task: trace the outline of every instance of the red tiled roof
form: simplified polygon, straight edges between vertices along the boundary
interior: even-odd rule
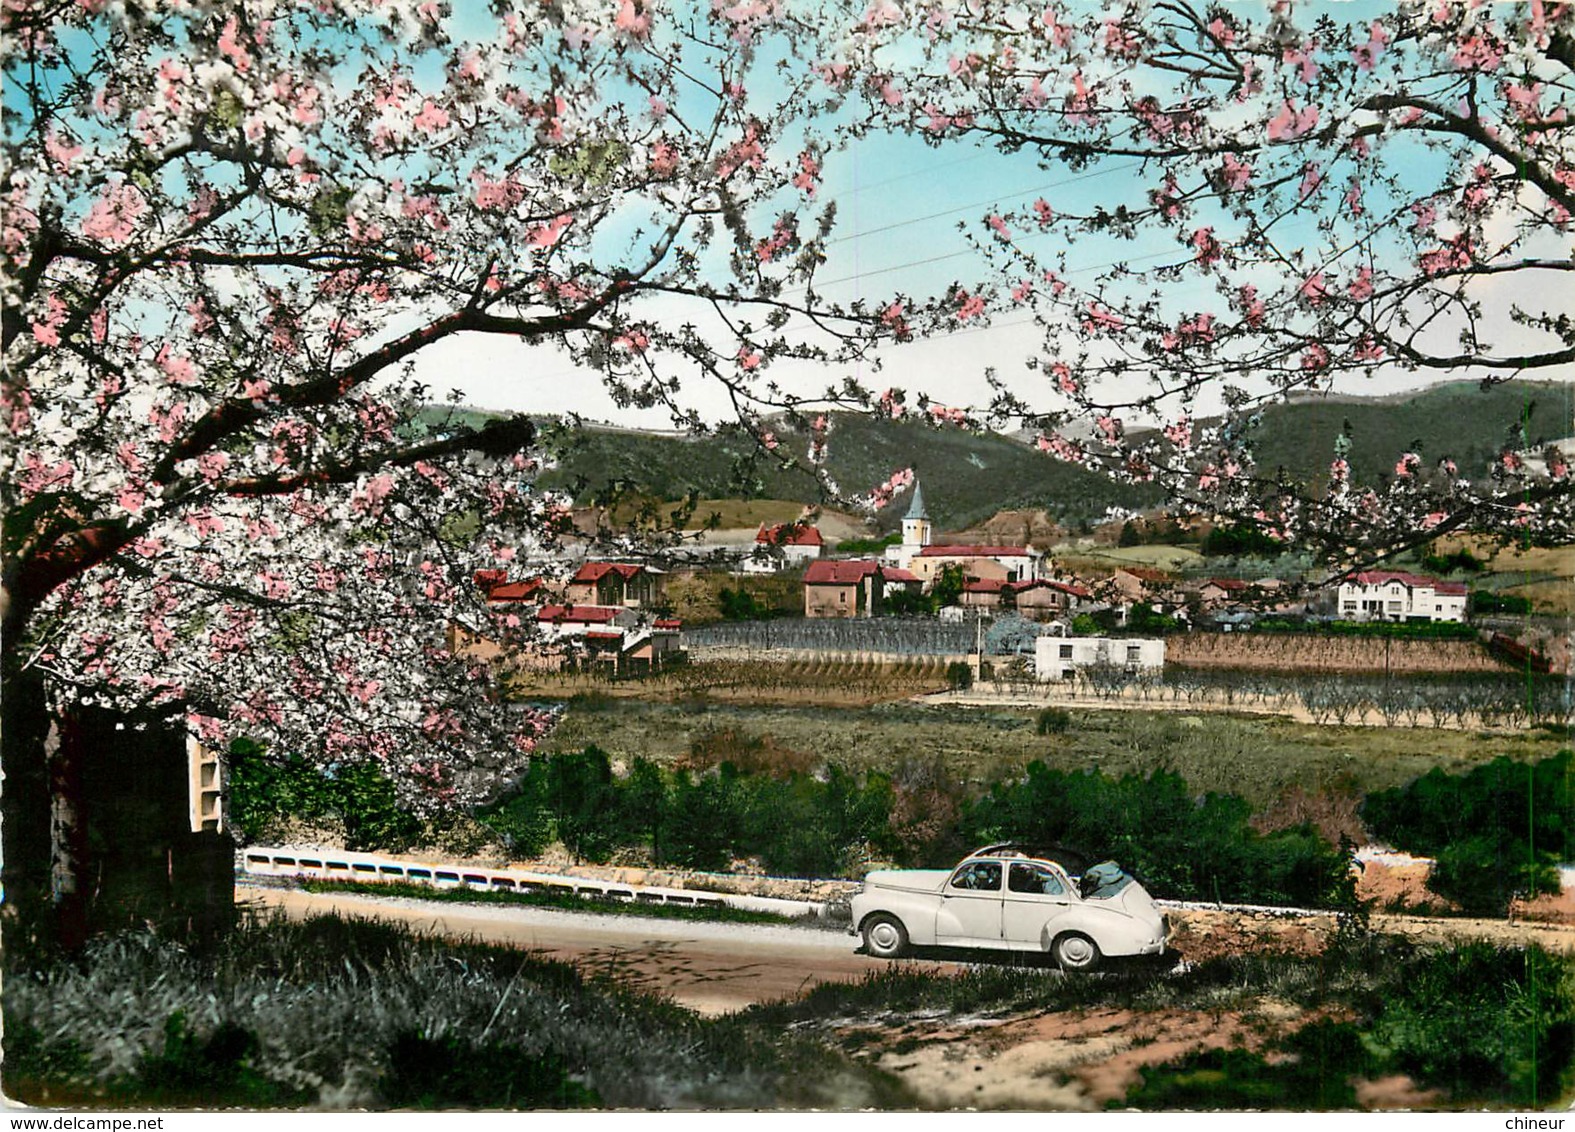
[[[590,631],[585,634],[586,639],[590,640],[605,641],[620,641],[624,638],[622,632]]]
[[[1249,587],[1249,583],[1241,579],[1223,578],[1212,578],[1205,585],[1212,585],[1228,592],[1244,591]]]
[[[571,580],[572,583],[583,584],[597,581],[611,571],[619,574],[627,581],[639,575],[644,570],[642,566],[632,564],[601,562],[587,562],[580,567]]]
[[[488,588],[486,596],[489,602],[528,602],[537,598],[543,592],[543,581],[539,577],[515,582],[501,582]]]
[[[484,591],[490,591],[493,587],[504,583],[507,579],[507,571],[502,569],[482,569],[474,571],[473,578],[476,585]]]
[[[887,581],[907,583],[915,583],[922,582],[921,578],[909,571],[899,568],[882,566],[882,577]]]
[[[620,607],[588,605],[545,605],[538,611],[537,620],[541,622],[590,624],[597,623],[605,624],[610,623],[623,611]]]
[[[656,619],[653,623],[653,628],[661,630],[678,630],[682,628],[682,619],[670,618],[664,619]]]
[[[806,585],[823,584],[856,584],[872,574],[880,574],[881,568],[879,563],[869,560],[818,560],[808,565],[803,579]]]
[[[1091,591],[1081,585],[1054,580],[1050,580],[1045,583],[1060,591],[1076,597],[1086,598],[1091,596]]]
[[[1409,588],[1430,587],[1439,595],[1465,595],[1468,591],[1466,585],[1462,583],[1448,582],[1433,578],[1399,571],[1367,571],[1356,574],[1352,580],[1364,586],[1381,586],[1397,581]]]
[[[974,579],[965,582],[962,588],[963,592],[974,593],[999,593],[1013,588],[1011,584],[1002,579]]]
[[[762,523],[756,537],[756,543],[770,545],[823,546],[824,540],[817,527],[812,525],[778,524],[768,528]]]
[[[1033,557],[1032,549],[1026,547],[975,545],[934,545],[925,547],[918,552],[920,557]]]

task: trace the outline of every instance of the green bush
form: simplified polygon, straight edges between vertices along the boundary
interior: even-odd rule
[[[955,661],[948,664],[946,670],[946,678],[948,686],[954,690],[965,691],[972,687],[974,680],[972,667],[968,663],[961,661]]]
[[[595,1092],[569,1077],[569,1068],[561,1056],[552,1050],[532,1052],[515,1043],[470,1041],[452,1033],[433,1039],[410,1031],[397,1035],[388,1050],[388,1071],[379,1088],[389,1106],[401,1109],[507,1109],[530,1108],[570,1109],[598,1106],[599,1099]]]
[[[1054,734],[1063,734],[1069,730],[1072,722],[1071,713],[1065,709],[1053,707],[1048,707],[1041,710],[1036,717],[1035,728],[1036,734],[1043,736]]]
[[[1490,1098],[1516,1106],[1544,1107],[1563,1096],[1575,1054],[1575,970],[1569,960],[1532,947],[1523,951],[1499,948],[1482,941],[1442,950],[1424,952],[1406,966],[1392,986],[1366,1040],[1373,1054],[1426,1085],[1446,1088],[1458,1101]]]
[[[1402,850],[1438,859],[1428,885],[1436,892],[1474,913],[1503,914],[1514,895],[1557,890],[1557,875],[1552,866],[1575,850],[1575,754],[1568,750],[1534,763],[1521,763],[1502,756],[1457,776],[1436,768],[1405,786],[1368,794],[1360,815],[1373,834]]]
[[[1530,599],[1519,595],[1497,594],[1490,591],[1472,590],[1468,596],[1468,612],[1473,615],[1498,613],[1520,615],[1532,613],[1532,603]]]
[[[400,851],[413,844],[423,829],[420,820],[400,805],[393,783],[374,762],[341,764],[326,770],[294,755],[281,759],[273,757],[259,744],[244,738],[232,742],[227,765],[227,801],[230,820],[245,841],[264,840],[282,819],[335,820],[343,825],[348,848]]]
[[[1158,895],[1172,898],[1331,906],[1338,905],[1349,862],[1343,854],[1305,826],[1260,835],[1249,826],[1250,806],[1238,796],[1216,794],[1196,797],[1179,775],[1167,772],[1111,778],[1093,771],[1072,773],[1053,770],[1036,759],[1019,780],[999,782],[970,809],[964,820],[975,844],[1009,840],[1070,847],[1093,858],[1113,857]]]

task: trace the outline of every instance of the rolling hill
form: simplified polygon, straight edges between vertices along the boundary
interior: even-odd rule
[[[1395,459],[1402,451],[1416,451],[1429,463],[1446,455],[1455,459],[1463,475],[1481,476],[1506,443],[1534,449],[1575,432],[1575,385],[1518,381],[1483,390],[1473,383],[1447,383],[1413,394],[1380,398],[1335,397],[1299,398],[1263,409],[1251,438],[1261,471],[1270,475],[1282,467],[1294,479],[1320,486],[1342,430],[1351,436],[1349,459],[1356,483],[1379,485],[1392,476]],[[1158,491],[1112,482],[1091,472],[1047,458],[1016,439],[846,413],[831,414],[827,465],[832,478],[848,496],[864,494],[899,468],[913,467],[922,482],[930,514],[941,531],[978,526],[1005,509],[1041,510],[1065,528],[1097,524],[1110,507],[1142,509],[1161,503]],[[581,505],[605,502],[616,493],[674,501],[692,492],[711,500],[778,500],[799,503],[823,503],[817,482],[806,472],[785,469],[739,428],[721,428],[700,437],[587,426],[557,437],[549,426],[543,439],[558,463],[541,481],[544,487],[570,491]],[[784,423],[775,427],[786,451],[802,455],[809,437]],[[906,505],[906,494],[875,518],[880,530],[895,530]],[[467,410],[465,423],[478,424],[486,414]]]

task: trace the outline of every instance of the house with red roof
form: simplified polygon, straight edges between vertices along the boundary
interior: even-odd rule
[[[809,563],[803,581],[806,618],[845,618],[873,616],[880,612],[887,582],[886,572],[891,569],[874,560],[821,560]],[[898,584],[911,584],[900,579],[891,579]]]
[[[646,608],[658,604],[662,601],[666,574],[643,564],[601,561],[589,561],[580,566],[564,588],[564,597],[572,604],[619,606],[633,609]]]
[[[963,544],[959,545],[929,545],[916,550],[907,567],[929,587],[949,565],[959,567],[967,579],[1013,582],[1034,580],[1039,577],[1042,554],[1030,547]]]
[[[1338,615],[1342,620],[1365,621],[1465,621],[1468,587],[1463,583],[1450,582],[1400,571],[1363,571],[1343,580],[1339,588]]]
[[[801,523],[761,524],[756,536],[753,551],[745,560],[742,567],[745,572],[768,573],[798,566],[820,559],[825,549],[825,540],[816,525]]]
[[[1032,620],[1041,621],[1054,620],[1067,617],[1074,613],[1079,605],[1090,600],[1092,596],[1089,590],[1077,584],[1058,580],[1041,578],[1011,583],[1014,605],[1019,614]]]

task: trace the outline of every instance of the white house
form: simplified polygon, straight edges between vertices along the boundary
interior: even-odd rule
[[[1342,620],[1363,621],[1398,621],[1415,620],[1463,622],[1466,618],[1467,585],[1396,571],[1368,571],[1359,573],[1341,583],[1338,598],[1338,615]]]
[[[779,524],[769,527],[763,523],[756,534],[754,551],[742,562],[742,570],[747,573],[770,573],[815,561],[823,555],[825,544],[824,539],[817,527],[803,524]]]
[[[1157,638],[1117,638],[1040,636],[1035,643],[1035,670],[1038,681],[1061,682],[1075,680],[1080,670],[1097,665],[1115,666],[1133,674],[1159,672],[1164,665],[1165,641]]]

